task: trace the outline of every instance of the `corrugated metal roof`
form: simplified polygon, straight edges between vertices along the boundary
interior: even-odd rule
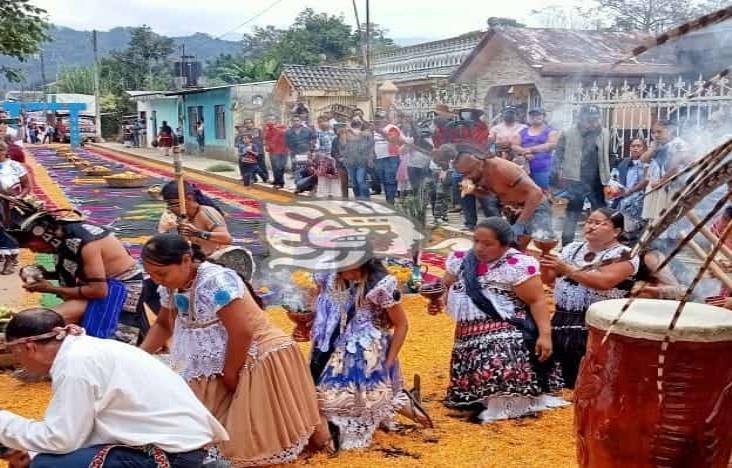
[[[351,92],[356,95],[366,95],[366,76],[365,71],[361,68],[356,68],[328,66],[283,65],[282,73],[297,91],[311,91],[315,90],[332,91],[344,91]]]

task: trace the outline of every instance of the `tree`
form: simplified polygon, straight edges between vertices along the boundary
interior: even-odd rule
[[[336,16],[325,13],[316,13],[312,8],[306,8],[296,18],[293,24],[273,47],[271,55],[282,63],[293,63],[307,65],[319,64],[325,61],[335,61],[343,59],[350,55],[355,44],[351,26],[345,23],[345,19],[341,16]]]
[[[102,59],[102,73],[106,68],[109,74],[117,77],[123,84],[124,89],[167,89],[172,81],[171,64],[168,59],[174,49],[172,39],[155,34],[148,25],[132,29],[128,47],[121,51],[113,51],[109,58]]]
[[[271,25],[269,25],[263,28],[255,26],[253,34],[244,34],[242,39],[243,55],[247,57],[260,58],[270,53],[277,43],[283,38],[287,31],[278,29]]]
[[[597,30],[604,29],[603,21],[598,15],[596,9],[588,10],[579,8],[578,6],[554,5],[549,5],[538,9],[530,11],[534,26],[549,28],[574,29],[577,30]]]
[[[221,55],[213,62],[208,64],[207,69],[207,76],[215,82],[232,84],[262,81],[275,80],[279,76],[280,64],[274,57],[250,58],[241,56]]]
[[[525,25],[516,20],[512,18],[498,17],[490,17],[487,21],[488,26],[492,28],[499,27],[525,27]]]
[[[610,19],[612,30],[627,31],[643,31],[657,33],[672,26],[692,19],[699,14],[699,4],[685,0],[597,0],[597,11]]]
[[[36,53],[40,50],[40,44],[49,38],[46,33],[48,25],[45,19],[46,11],[30,4],[28,0],[1,0],[0,5],[0,55],[5,55],[24,61],[27,57]],[[9,81],[20,81],[22,77],[17,69],[1,66],[0,72],[4,74]]]

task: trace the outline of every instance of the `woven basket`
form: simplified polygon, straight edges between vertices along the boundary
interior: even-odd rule
[[[86,170],[86,175],[91,176],[107,176],[112,174],[112,170],[108,168],[104,167],[106,168],[93,168]]]
[[[105,177],[105,181],[109,187],[114,188],[143,188],[147,186],[148,182],[148,177],[144,176],[139,177],[126,179]]]

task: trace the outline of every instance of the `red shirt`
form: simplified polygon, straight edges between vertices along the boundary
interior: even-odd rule
[[[25,156],[23,149],[19,146],[13,143],[7,144],[7,148],[8,157],[12,160],[25,164],[26,163]]]
[[[264,133],[264,139],[266,150],[271,154],[288,154],[288,150],[286,142],[286,127],[282,125],[267,124]]]

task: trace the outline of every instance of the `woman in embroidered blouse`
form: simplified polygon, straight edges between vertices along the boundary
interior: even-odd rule
[[[552,320],[552,333],[555,357],[561,365],[566,388],[573,389],[575,384],[581,360],[586,351],[587,329],[585,323],[585,314],[591,304],[604,300],[627,297],[633,286],[633,277],[638,271],[638,257],[628,258],[630,249],[618,241],[624,229],[624,218],[621,213],[603,208],[591,213],[584,225],[584,241],[573,242],[564,247],[558,257],[553,255],[544,256],[541,260],[542,274],[547,284],[554,284],[556,310]]]
[[[316,383],[321,409],[331,425],[337,428],[340,449],[351,449],[369,447],[374,431],[382,424],[386,424],[397,411],[431,428],[431,422],[422,409],[401,390],[401,378],[398,366],[398,356],[408,331],[408,322],[402,306],[396,278],[388,273],[380,260],[372,259],[359,267],[338,273],[315,275],[318,287],[313,328],[313,354],[311,360],[311,370]]]
[[[540,278],[538,262],[532,257],[523,254],[511,247],[514,238],[510,225],[503,218],[492,217],[478,224],[474,232],[474,246],[469,252],[454,252],[447,260],[444,281],[447,291],[447,312],[457,323],[450,372],[450,381],[445,402],[448,407],[477,411],[469,420],[473,422],[487,422],[518,417],[566,404],[563,400],[546,394],[562,388],[557,366],[551,363],[552,347],[549,313]],[[430,311],[436,313],[443,306],[439,302],[430,304]]]
[[[312,435],[314,445],[325,445],[329,439],[327,428],[319,414],[315,390],[304,357],[292,339],[270,323],[250,285],[246,283],[233,271],[213,263],[204,261],[196,245],[193,250],[183,237],[176,234],[159,234],[147,242],[142,253],[143,264],[153,280],[159,284],[162,308],[158,319],[141,347],[149,352],[157,352],[172,335],[171,353],[173,364],[205,405],[226,427],[231,439],[222,445],[222,453],[233,461],[235,466],[255,466],[288,463],[296,459]]]

